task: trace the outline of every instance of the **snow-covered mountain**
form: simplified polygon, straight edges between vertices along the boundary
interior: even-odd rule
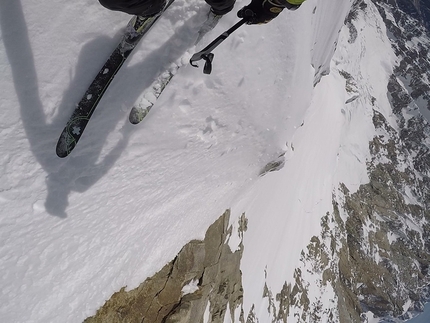
[[[78,146],[66,160],[55,156],[55,143],[74,106],[121,37],[129,16],[105,10],[95,1],[42,3],[35,0],[3,0],[0,9],[1,120],[0,245],[1,296],[0,315],[2,322],[132,322],[401,322],[419,313],[429,299],[430,227],[430,66],[429,1],[391,0],[307,0],[298,11],[285,13],[265,26],[243,26],[217,49],[211,76],[189,66],[182,66],[143,123],[135,128],[127,122],[128,110],[150,84],[174,62],[182,65],[193,52],[196,31],[205,19],[208,8],[202,0],[176,0],[122,68],[102,100]],[[237,21],[235,12],[248,1],[238,1],[235,7],[202,42],[206,44]]]

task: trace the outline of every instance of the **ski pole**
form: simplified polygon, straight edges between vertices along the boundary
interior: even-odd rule
[[[212,63],[214,56],[212,52],[217,46],[221,44],[224,40],[241,26],[248,22],[249,18],[247,17],[242,19],[237,23],[219,36],[207,46],[203,49],[192,56],[190,60],[190,64],[195,67],[198,67],[198,65],[194,63],[200,60],[205,60],[205,63],[203,71],[204,74],[210,74],[212,70]]]

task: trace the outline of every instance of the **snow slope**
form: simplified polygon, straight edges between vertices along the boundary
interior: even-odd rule
[[[244,287],[249,289],[248,307],[260,293],[264,272],[260,264],[273,265],[269,279],[272,286],[282,284],[283,277],[291,276],[295,263],[280,266],[282,253],[274,248],[294,240],[294,246],[287,245],[293,260],[319,228],[318,217],[330,209],[333,178],[344,122],[341,110],[345,99],[340,91],[345,86],[339,75],[322,79],[314,91],[313,84],[328,72],[338,33],[352,1],[339,0],[328,2],[309,0],[296,12],[284,12],[280,18],[264,26],[243,26],[215,51],[214,72],[209,76],[189,66],[182,68],[142,124],[136,127],[127,122],[129,109],[138,97],[171,62],[179,61],[194,41],[195,31],[204,20],[208,7],[202,0],[177,0],[141,44],[117,76],[99,106],[75,151],[66,160],[55,157],[55,143],[74,106],[119,40],[129,16],[106,10],[95,1],[85,0],[73,2],[63,0],[45,3],[33,0],[3,0],[0,9],[1,44],[0,51],[1,170],[0,195],[0,264],[1,278],[0,315],[4,322],[79,322],[96,310],[114,292],[125,286],[133,288],[172,259],[187,241],[202,237],[207,227],[228,207],[238,214],[249,211],[252,224],[245,237],[245,245],[254,252],[244,253]],[[260,179],[257,174],[265,165],[286,151],[286,170],[273,182],[271,174]],[[236,22],[235,12],[247,1],[238,1],[234,10],[207,36],[206,43]],[[257,267],[254,261],[258,253],[268,249]],[[267,221],[265,214],[272,214],[274,221]],[[273,222],[286,217],[288,221]]]

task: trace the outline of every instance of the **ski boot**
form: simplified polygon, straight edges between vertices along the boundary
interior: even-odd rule
[[[122,40],[122,44],[123,52],[129,51],[134,48],[139,41],[147,27],[151,25],[152,23],[160,14],[158,14],[151,16],[134,16],[130,21],[127,26]]]
[[[209,12],[206,20],[200,28],[198,32],[198,36],[196,41],[195,44],[199,43],[203,37],[205,35],[210,31],[215,28],[215,27],[218,23],[220,19],[223,15],[221,15],[214,13],[211,9]]]

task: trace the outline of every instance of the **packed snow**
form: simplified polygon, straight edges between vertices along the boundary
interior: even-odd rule
[[[88,86],[120,39],[130,16],[106,10],[94,0],[43,2],[32,0],[3,0],[0,9],[1,42],[0,46],[1,90],[0,150],[2,169],[0,187],[0,264],[1,278],[0,316],[4,322],[79,322],[91,315],[120,287],[133,288],[160,269],[190,240],[202,238],[207,228],[228,208],[232,209],[232,226],[244,211],[249,221],[242,263],[245,313],[254,303],[260,322],[269,322],[267,307],[261,297],[264,284],[278,291],[286,279],[292,279],[301,251],[320,230],[320,218],[332,209],[332,194],[341,180],[353,191],[367,181],[365,162],[368,157],[367,143],[375,131],[368,126],[372,108],[361,110],[371,95],[386,103],[386,83],[394,58],[382,56],[390,45],[380,25],[367,27],[366,39],[356,44],[358,51],[369,45],[373,52],[356,52],[350,62],[344,45],[349,37],[343,23],[352,4],[351,0],[308,0],[295,12],[286,11],[267,25],[242,27],[215,50],[212,75],[203,75],[201,68],[182,66],[143,122],[135,127],[128,122],[128,113],[133,104],[155,79],[175,62],[182,62],[193,53],[196,32],[205,19],[208,7],[203,0],[176,0],[138,47],[117,75],[100,103],[79,143],[69,157],[60,160],[55,153],[55,145],[64,126]],[[350,73],[368,71],[364,76],[375,88],[359,88],[355,94],[345,91],[344,69]],[[204,45],[237,22],[236,11],[248,2],[239,0],[232,11],[202,41]],[[259,173],[267,163],[284,154],[284,169],[260,177]],[[191,292],[196,286],[192,281],[183,292]],[[239,239],[232,236],[230,243],[236,249]],[[327,291],[327,302],[334,299],[333,291]],[[333,58],[338,38],[342,39]]]

